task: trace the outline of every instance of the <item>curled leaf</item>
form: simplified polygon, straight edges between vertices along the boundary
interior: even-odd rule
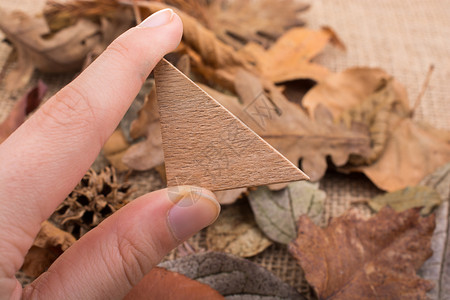
[[[23,265],[21,269],[27,275],[31,277],[37,277],[48,269],[53,262],[68,248],[77,240],[72,235],[58,228],[49,222],[45,221],[41,224],[41,228],[26,256],[25,257]]]

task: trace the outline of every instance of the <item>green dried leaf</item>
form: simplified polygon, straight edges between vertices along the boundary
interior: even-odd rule
[[[272,244],[258,227],[255,221],[250,208],[243,204],[224,207],[217,221],[212,225],[208,227],[207,231],[206,242],[209,250],[231,253],[238,256],[245,257],[253,256],[263,251]]]
[[[287,188],[279,191],[271,191],[266,187],[261,187],[254,191],[250,192],[249,198],[257,223],[263,232],[271,239],[280,243],[287,244],[297,236],[297,229],[296,222],[300,216],[306,214],[315,224],[319,224],[322,218],[324,202],[326,197],[326,193],[318,188],[318,184],[302,181],[288,184]]]
[[[417,207],[424,207],[421,211],[421,215],[428,215],[434,207],[440,205],[442,201],[438,192],[432,188],[427,186],[416,186],[414,187],[408,187],[404,189],[378,196],[369,201],[368,204],[373,210],[378,211],[388,205],[398,212],[401,212],[410,208]]]

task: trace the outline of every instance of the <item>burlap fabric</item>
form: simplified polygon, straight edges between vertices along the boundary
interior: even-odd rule
[[[415,114],[417,120],[425,121],[438,128],[450,129],[450,103],[449,99],[450,61],[450,0],[409,1],[395,0],[360,1],[342,0],[311,0],[311,10],[302,16],[313,29],[327,24],[336,31],[348,48],[346,53],[330,47],[315,60],[334,71],[340,71],[353,66],[367,66],[383,68],[405,85],[412,105],[419,93],[428,69],[432,63],[435,67],[430,83]],[[332,217],[342,214],[356,200],[366,199],[381,192],[362,175],[353,175],[347,176],[330,173],[321,182],[321,186],[328,194],[323,222]],[[302,291],[308,298],[313,297],[304,279],[302,270],[289,255],[285,246],[274,245],[252,259]],[[41,1],[27,0],[1,0],[0,7],[10,9],[18,7],[30,11],[38,11]],[[11,95],[2,90],[0,84],[0,121],[4,119],[18,95]],[[44,81],[50,85],[50,95],[70,80],[73,74],[59,76],[44,76]],[[144,176],[140,176],[138,193],[144,193],[158,187],[154,180],[147,184]],[[204,233],[200,233],[189,241],[193,248],[206,249]],[[0,43],[0,69],[7,60],[11,49],[6,43]],[[170,254],[166,259],[171,259],[186,253],[186,250],[178,249]],[[35,74],[33,81],[43,75]],[[366,213],[365,208],[361,206],[361,210]]]

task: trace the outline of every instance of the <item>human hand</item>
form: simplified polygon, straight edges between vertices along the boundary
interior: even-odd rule
[[[221,208],[212,192],[198,188],[182,187],[157,191],[140,197],[124,207],[85,235],[58,258],[47,271],[23,290],[15,275],[40,228],[41,224],[73,189],[93,162],[107,139],[116,127],[140,89],[142,84],[156,64],[164,55],[177,47],[182,35],[182,23],[179,17],[170,10],[163,10],[153,15],[136,27],[127,31],[109,46],[105,52],[71,83],[46,102],[35,114],[0,145],[0,299],[42,298],[47,299],[106,299],[121,298],[172,249],[184,240],[215,220]]]

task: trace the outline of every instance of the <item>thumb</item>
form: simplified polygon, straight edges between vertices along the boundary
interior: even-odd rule
[[[192,235],[215,220],[220,212],[220,207],[213,193],[204,189],[190,186],[180,186],[157,191],[143,196],[130,203],[107,219],[96,228],[89,232],[59,257],[47,272],[43,274],[24,290],[24,299],[120,299],[173,248]]]

